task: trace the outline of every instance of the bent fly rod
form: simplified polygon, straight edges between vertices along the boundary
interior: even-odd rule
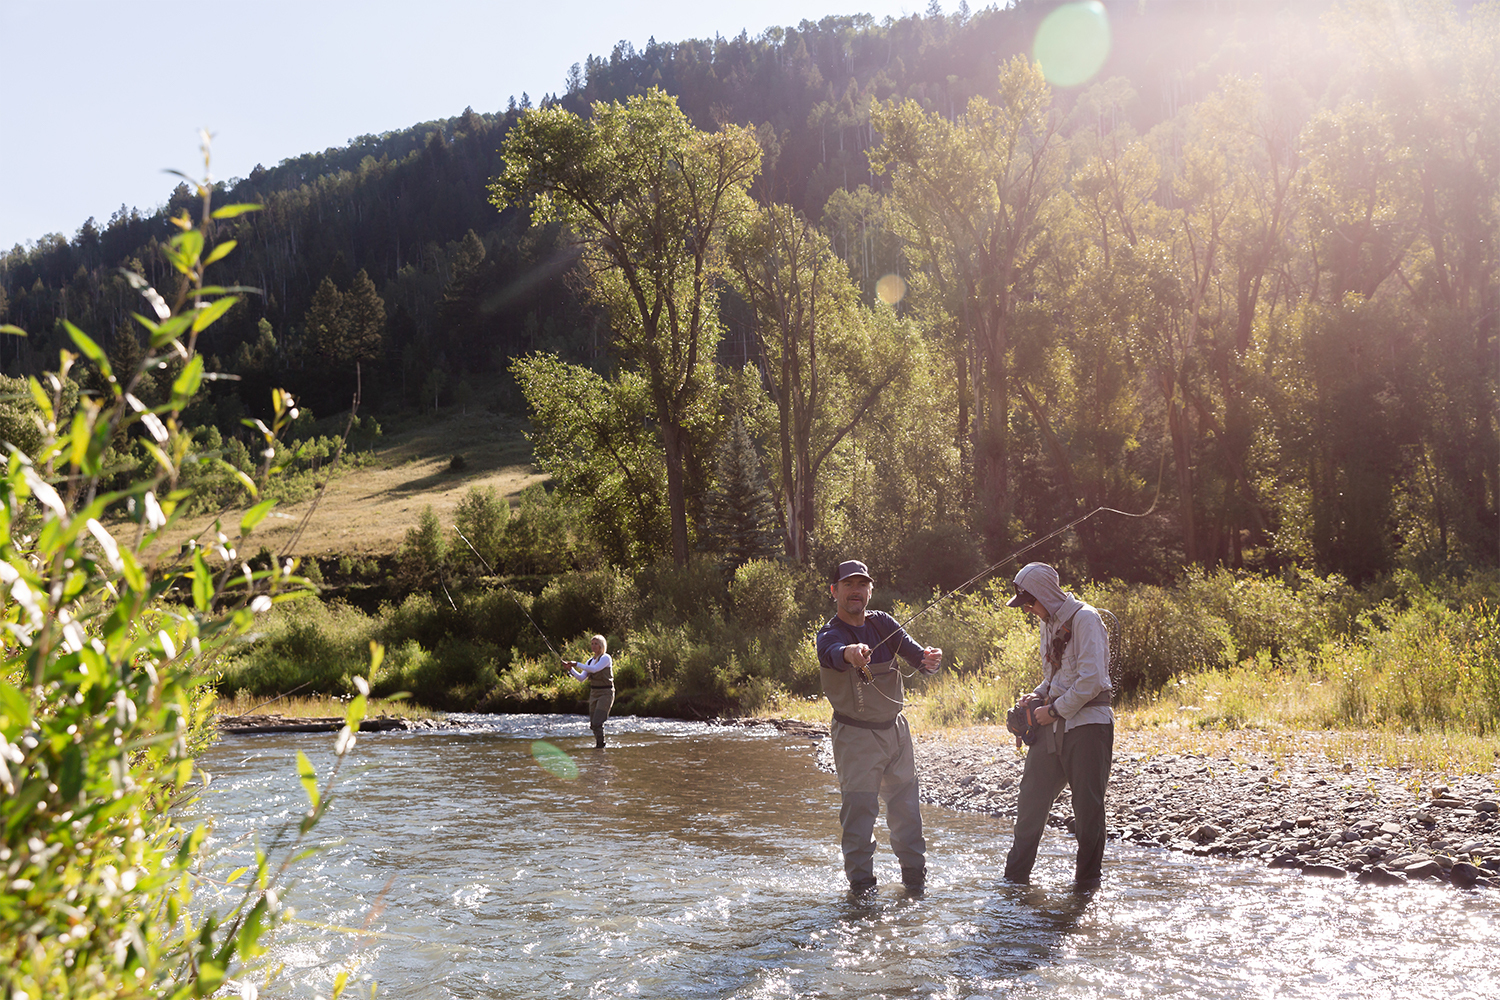
[[[1160,500],[1164,460],[1163,456],[1163,467],[1159,468],[1158,487],[1152,503],[1145,512],[1133,513],[1102,505],[1087,513],[1068,522],[1045,535],[1032,541],[983,569],[968,580],[940,596],[899,624],[897,630],[880,641],[874,649],[883,645],[891,638],[905,630],[906,626],[927,613],[951,597],[965,590],[1002,566],[1015,560],[1022,555],[1080,524],[1101,513],[1112,513],[1131,518],[1144,518],[1152,513]]]
[[[559,660],[563,659],[546,635],[530,614],[524,603],[508,588],[503,588],[509,593],[546,644],[548,648]],[[453,531],[466,543],[489,573],[493,576],[497,575],[492,567],[455,524]]]

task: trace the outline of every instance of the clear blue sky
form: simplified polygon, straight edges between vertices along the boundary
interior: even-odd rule
[[[927,10],[927,0],[386,0],[255,0],[251,2],[136,0],[0,0],[0,64],[5,70],[6,98],[0,105],[0,249],[58,232],[70,238],[90,215],[102,225],[122,204],[149,211],[163,202],[177,181],[161,172],[168,167],[199,177],[198,129],[214,132],[212,175],[218,180],[244,176],[254,167],[424,121],[457,115],[468,105],[482,112],[503,110],[510,96],[563,93],[568,67],[592,54],[607,56],[616,42],[731,36],[835,14],[869,13],[879,20]]]

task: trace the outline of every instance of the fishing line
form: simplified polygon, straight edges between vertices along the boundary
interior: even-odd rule
[[[1102,505],[1018,549],[983,569],[968,580],[935,599],[926,606],[898,624],[897,629],[881,640],[871,651],[871,659],[874,659],[875,650],[905,630],[906,626],[927,613],[951,597],[961,592],[1013,560],[1078,525],[1101,513],[1112,513],[1131,518],[1144,518],[1153,513],[1160,499],[1165,455],[1159,468],[1158,485],[1152,504],[1143,512],[1133,513]],[[915,672],[908,674],[893,666],[892,670],[907,678],[915,676]],[[876,687],[876,693],[894,702]]]
[[[538,634],[542,637],[548,648],[560,661],[563,659],[551,643],[545,633],[530,614],[524,603],[508,588],[501,587],[505,592],[510,595],[521,609]],[[454,531],[470,548],[491,576],[497,576],[493,568],[455,524]]]

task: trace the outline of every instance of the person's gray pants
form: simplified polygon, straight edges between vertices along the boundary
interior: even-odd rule
[[[919,790],[910,731],[904,717],[898,717],[892,729],[866,730],[834,721],[830,729],[842,800],[840,817],[845,874],[852,885],[874,880],[874,829],[879,812],[880,799],[884,797],[891,846],[903,870],[923,871],[925,867],[925,848],[919,802]]]
[[[1008,854],[1004,875],[1008,881],[1028,881],[1036,857],[1038,846],[1053,803],[1065,785],[1071,788],[1077,846],[1074,878],[1080,881],[1100,878],[1106,837],[1104,799],[1112,758],[1113,724],[1085,724],[1063,734],[1059,753],[1048,753],[1040,739],[1028,751],[1019,792],[1013,844]]]

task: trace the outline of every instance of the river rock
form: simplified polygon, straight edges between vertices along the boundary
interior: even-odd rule
[[[1441,865],[1434,859],[1427,859],[1420,862],[1408,865],[1403,870],[1405,875],[1410,879],[1433,879],[1439,877],[1443,870]]]
[[[1348,873],[1346,869],[1326,864],[1310,864],[1302,867],[1302,873],[1306,875],[1344,879]]]
[[[1356,877],[1356,881],[1362,884],[1385,886],[1403,885],[1407,883],[1405,875],[1394,872],[1382,867],[1377,866],[1364,869]]]
[[[1440,878],[1458,882],[1474,873],[1451,874],[1461,860],[1479,873],[1476,887],[1500,878],[1500,809],[1484,806],[1495,801],[1500,772],[1448,777],[1428,788],[1421,803],[1412,802],[1410,769],[1345,764],[1315,752],[1271,756],[1240,747],[1222,755],[1156,752],[1151,734],[1117,731],[1115,756],[1106,797],[1106,825],[1110,838],[1206,857],[1238,858],[1284,868],[1317,865],[1356,875],[1364,885],[1402,884],[1408,867],[1418,865],[1416,879]],[[1003,728],[983,726],[916,736],[918,764],[923,800],[1009,820],[1015,813],[1016,794],[1024,760]],[[1073,816],[1066,791],[1052,810],[1048,825],[1065,832]],[[820,766],[833,770],[826,738],[820,744]],[[1434,805],[1433,793],[1460,805]],[[1455,859],[1447,868],[1435,857],[1449,854]]]

